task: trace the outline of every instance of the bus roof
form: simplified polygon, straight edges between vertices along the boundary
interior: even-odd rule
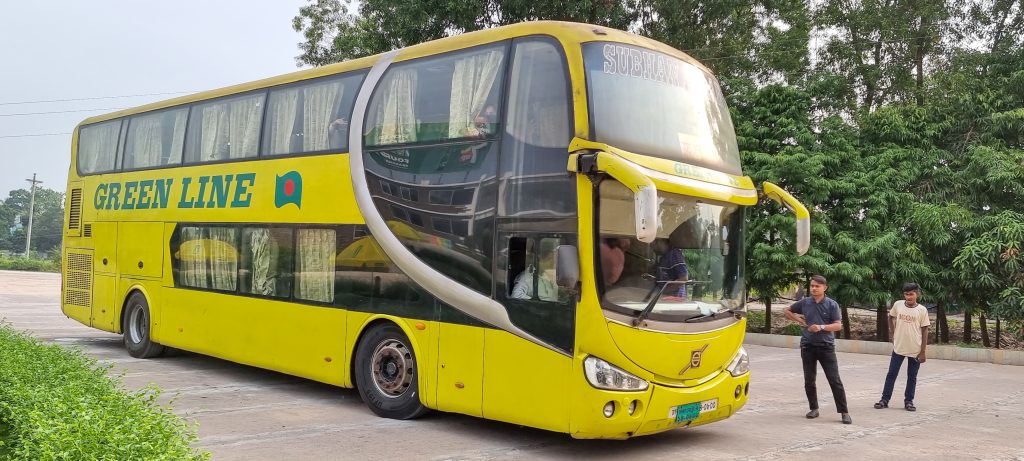
[[[651,39],[608,27],[579,23],[552,21],[533,21],[476,31],[426,42],[401,49],[396,62],[523,36],[536,35],[547,35],[555,37],[565,43],[582,43],[596,41],[608,41],[636,45],[674,56],[707,71],[705,67],[688,55],[669,46]],[[150,111],[212,99],[216,98],[341,73],[370,68],[381,55],[370,56],[230,86],[165,100],[106,114],[90,117],[82,121],[79,126]]]

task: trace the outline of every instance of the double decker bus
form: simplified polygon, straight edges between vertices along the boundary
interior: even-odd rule
[[[758,188],[742,172],[732,123],[716,79],[694,59],[663,44],[620,31],[585,24],[533,22],[464,34],[373,56],[156,103],[84,120],[73,135],[63,252],[62,310],[86,326],[121,334],[133,357],[155,357],[172,347],[355,389],[374,413],[387,418],[411,419],[433,408],[566,433],[578,438],[625,438],[722,420],[737,412],[748,398],[748,359],[744,348],[744,209],[759,200]],[[796,251],[805,251],[809,242],[808,210],[779,188],[766,182],[760,192],[785,204],[797,214]]]

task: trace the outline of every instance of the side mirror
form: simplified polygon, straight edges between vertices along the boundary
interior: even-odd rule
[[[790,194],[777,185],[766,181],[763,185],[763,193],[765,197],[783,205],[796,215],[796,250],[798,255],[803,255],[808,251],[810,244],[810,227],[809,212],[806,207],[797,200]]]
[[[578,248],[570,245],[559,245],[556,249],[556,283],[560,288],[575,289],[580,278],[579,257]]]

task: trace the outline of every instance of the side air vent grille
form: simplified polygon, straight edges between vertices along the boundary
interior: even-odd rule
[[[76,188],[71,190],[69,205],[69,212],[67,225],[69,230],[76,230],[79,228],[81,219],[82,195],[82,189]]]
[[[68,251],[64,280],[64,304],[69,305],[87,308],[91,308],[91,294],[93,270],[93,258],[91,253],[80,253]]]
[[[85,224],[84,223],[82,236],[85,237],[91,237],[92,235],[92,224]]]

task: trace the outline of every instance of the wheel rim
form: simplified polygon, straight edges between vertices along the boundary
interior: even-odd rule
[[[144,310],[141,306],[137,306],[132,311],[130,315],[128,329],[129,335],[132,342],[137,344],[142,342],[148,331],[148,322],[145,315]]]
[[[411,352],[407,346],[398,340],[388,339],[379,344],[373,353],[370,367],[374,385],[380,393],[389,398],[397,398],[403,395],[411,386],[414,375],[414,360]]]

